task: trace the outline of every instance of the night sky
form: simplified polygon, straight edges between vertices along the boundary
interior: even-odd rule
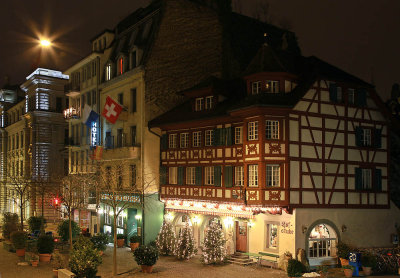
[[[250,0],[235,0],[234,5],[236,10],[251,16],[262,15],[263,2],[269,2],[268,20],[277,25],[289,26],[297,35],[304,56],[314,55],[368,82],[374,81],[378,91],[384,100],[389,96],[392,84],[400,81],[400,34],[400,1],[395,0]],[[5,76],[9,76],[11,84],[21,83],[37,64],[39,52],[37,41],[41,33],[54,39],[55,45],[52,50],[45,50],[40,57],[40,65],[61,70],[65,70],[90,52],[90,39],[106,28],[113,29],[116,23],[139,7],[148,4],[150,0],[72,0],[68,1],[56,0],[2,0],[0,8],[0,85],[4,84]]]

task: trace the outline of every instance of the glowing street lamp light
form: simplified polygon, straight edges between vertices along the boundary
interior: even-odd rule
[[[51,45],[51,42],[49,40],[43,39],[40,41],[41,46],[47,47]]]

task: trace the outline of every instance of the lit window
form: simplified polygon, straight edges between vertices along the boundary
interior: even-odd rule
[[[278,245],[278,224],[268,223],[266,228],[267,232],[267,241],[266,248],[277,249]]]
[[[255,94],[259,94],[261,91],[261,81],[255,81],[257,82],[252,82],[252,92],[253,96]]]
[[[242,136],[242,132],[243,128],[241,127],[235,127],[235,144],[242,144],[243,142]]]
[[[267,80],[265,84],[265,91],[269,93],[279,93],[279,81],[277,81]]]
[[[208,167],[205,167],[205,185],[214,185],[214,167],[212,166]]]
[[[195,176],[195,167],[187,167],[186,170],[186,184],[193,185],[194,185],[196,181]]]
[[[256,121],[252,122],[249,122],[248,125],[248,140],[258,140],[258,122]]]
[[[371,129],[367,128],[363,128],[362,131],[361,141],[363,146],[371,146]]]
[[[266,120],[266,139],[279,139],[279,121]]]
[[[355,90],[350,88],[348,90],[348,104],[354,104],[355,102]]]
[[[248,171],[249,177],[249,187],[258,187],[258,165],[249,165]]]
[[[213,100],[213,96],[208,96],[207,98],[206,96],[205,103],[205,109],[212,109]]]
[[[117,226],[122,227],[124,226],[124,224],[123,211],[120,211],[122,212],[118,215],[117,222]],[[118,210],[120,209],[119,207]]]
[[[183,148],[187,148],[189,145],[189,133],[181,133],[180,136],[180,147]]]
[[[243,166],[236,166],[235,169],[235,186],[243,186],[244,184],[244,170]]]
[[[278,165],[267,165],[266,168],[266,185],[270,187],[279,187],[280,185],[280,166]]]
[[[213,144],[213,130],[206,130],[205,133],[205,146],[212,146]]]
[[[201,144],[201,131],[197,131],[199,132],[193,132],[193,147],[199,147]]]
[[[195,101],[195,111],[202,111],[203,109],[204,103],[204,99],[202,98],[196,98]]]
[[[177,167],[169,167],[169,184],[177,184]]]
[[[177,148],[177,134],[170,134],[169,137],[169,148]]]
[[[108,64],[106,67],[106,78],[105,76],[106,81],[112,80],[111,79],[111,64]]]
[[[111,225],[111,214],[110,216],[111,211],[111,207],[109,206],[105,206],[104,211],[105,220],[105,224],[110,225]]]

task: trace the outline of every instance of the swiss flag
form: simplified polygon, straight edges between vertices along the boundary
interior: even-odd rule
[[[102,114],[110,123],[115,124],[115,123],[119,116],[122,110],[123,109],[121,105],[111,98],[112,97],[107,96],[104,108]]]

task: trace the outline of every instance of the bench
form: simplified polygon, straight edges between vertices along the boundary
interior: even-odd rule
[[[246,253],[242,253],[243,255],[256,259],[258,264],[261,264],[261,261],[262,255],[261,255],[257,253],[252,253],[248,252]]]
[[[259,264],[260,263],[261,265],[261,261],[264,260],[268,262],[268,266],[269,266],[273,268],[277,268],[278,260],[280,256],[276,254],[263,252],[261,252],[257,253],[261,256]],[[262,258],[264,257],[268,257],[268,259]]]

